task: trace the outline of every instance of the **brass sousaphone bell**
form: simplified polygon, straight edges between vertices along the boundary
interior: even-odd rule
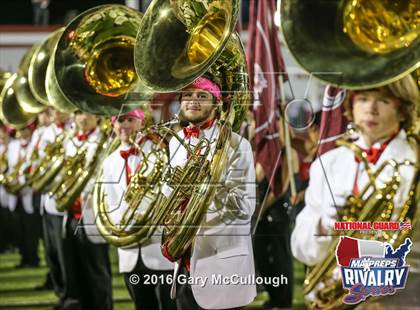
[[[344,87],[350,89],[366,89],[385,85],[399,79],[420,66],[420,38],[419,34],[420,24],[419,20],[420,2],[415,0],[400,1],[376,0],[305,1],[300,0],[286,0],[281,2],[281,19],[282,31],[289,49],[296,60],[305,70],[321,80],[333,85]]]
[[[59,36],[63,32],[63,28],[59,28],[49,35],[47,39],[42,43],[36,46],[29,62],[27,77],[28,82],[31,93],[36,100],[42,104],[44,108],[51,105],[53,108],[63,112],[71,112],[75,110],[75,106],[70,103],[60,92],[56,85],[51,83],[56,77],[47,74],[51,72],[52,55],[55,49]],[[40,157],[39,150],[34,148],[30,157],[32,168],[21,172],[25,174],[25,183],[21,187],[31,186],[36,191],[45,190],[45,187],[61,169],[63,158],[61,151],[65,133],[63,132],[60,136],[56,138],[55,142],[48,145],[44,151],[44,156]]]
[[[147,101],[155,92],[140,84],[139,85],[134,65],[134,47],[137,33],[142,17],[142,13],[122,5],[103,5],[88,10],[75,17],[66,27],[60,36],[52,58],[53,64],[51,74],[54,78],[58,88],[65,98],[80,110],[97,115],[116,115],[134,108],[134,105],[127,105],[126,95],[130,91],[135,91],[141,95],[140,99],[136,101],[137,106],[141,105],[143,100]]]
[[[142,94],[145,101],[155,93],[139,84],[135,70],[133,57],[135,40],[142,16],[140,12],[121,5],[103,5],[88,10],[75,17],[60,34],[48,67],[47,76],[51,76],[51,85],[47,85],[47,93],[48,97],[62,96],[79,110],[96,115],[105,116],[118,115],[143,104],[140,99],[134,104],[127,104],[127,92],[135,90]],[[64,168],[61,173],[61,178],[52,184],[50,195],[56,199],[57,209],[62,210],[68,209],[79,195],[90,179],[96,177],[97,171],[105,156],[118,146],[118,140],[108,141],[112,127],[109,120],[103,119],[100,126],[101,137],[96,141],[97,147],[95,155],[86,163],[87,146],[83,145],[73,157],[65,158]]]
[[[59,38],[65,28],[59,28],[52,33],[44,42],[37,47],[31,59],[28,74],[29,85],[33,95],[38,101],[47,106],[51,106],[60,111],[69,113],[75,111],[76,107],[70,102],[64,96],[56,83],[56,79],[53,73],[54,60],[52,56],[55,50]]]
[[[24,127],[34,121],[37,114],[45,109],[45,106],[34,97],[29,86],[28,73],[30,61],[38,46],[34,45],[25,53],[19,65],[17,73],[13,74],[6,82],[1,92],[0,99],[0,116],[5,124],[18,129]]]
[[[5,86],[5,90],[2,94],[2,102],[1,109],[5,123],[17,128],[24,127],[35,119],[38,113],[44,110],[48,105],[62,111],[69,112],[75,111],[75,107],[61,94],[59,89],[52,82],[55,77],[47,74],[49,65],[51,57],[57,43],[58,37],[63,30],[60,28],[52,33],[43,43],[33,45],[24,55],[19,65],[17,73],[13,75]],[[46,96],[48,91],[50,96]]]

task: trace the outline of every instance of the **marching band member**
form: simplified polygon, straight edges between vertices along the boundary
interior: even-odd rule
[[[218,277],[230,279],[232,277],[248,278],[254,276],[254,262],[250,228],[251,217],[255,208],[255,175],[253,154],[250,143],[233,131],[230,140],[225,142],[230,144],[226,169],[222,178],[222,185],[218,189],[192,245],[191,250],[175,263],[174,280],[172,295],[176,300],[178,309],[190,310],[195,309],[222,309],[242,307],[252,302],[256,294],[256,288],[254,283],[230,283],[223,285],[213,280]],[[207,78],[201,77],[186,88],[181,95],[180,119],[189,125],[178,133],[179,137],[192,146],[196,145],[200,138],[208,138],[212,143],[214,152],[214,139],[218,137],[219,130],[217,122],[221,100],[221,91],[219,85]],[[184,166],[188,159],[188,152],[175,137],[170,140],[170,167]],[[209,279],[206,283],[188,284],[176,281],[181,275],[197,279]],[[167,197],[172,192],[172,187],[167,186],[162,190]],[[162,251],[167,252],[164,246]]]
[[[57,308],[59,308],[65,297],[65,289],[66,275],[64,262],[63,243],[63,219],[64,213],[57,210],[55,199],[48,195],[48,188],[44,188],[41,194],[41,208],[43,231],[45,246],[45,257],[47,265],[50,271],[54,291],[59,298]],[[47,145],[54,143],[59,135],[63,135],[70,130],[72,123],[69,114],[53,109],[51,112],[52,122],[45,130],[39,142],[39,154],[40,158],[45,156],[45,149]]]
[[[111,268],[108,250],[108,246],[96,228],[92,206],[92,192],[94,180],[91,178],[79,197],[67,212],[65,222],[64,252],[65,258],[65,268],[67,273],[66,294],[68,301],[64,301],[63,309],[67,309],[67,304],[72,303],[74,298],[78,300],[82,309],[101,309],[105,310],[113,308]],[[80,111],[75,111],[75,119],[77,134],[65,142],[65,160],[75,155],[83,147],[86,151],[85,164],[89,163],[98,150],[98,143],[102,134],[97,124],[98,120],[96,116]]]
[[[14,227],[19,227],[15,232],[17,235],[19,251],[21,255],[21,262],[17,267],[23,268],[30,267],[36,267],[39,265],[38,248],[38,235],[35,233],[36,229],[36,215],[35,217],[32,196],[32,189],[29,187],[24,187],[16,194],[9,193],[9,208],[12,213],[13,223]],[[30,142],[32,133],[36,126],[34,122],[24,128],[17,131],[16,135],[18,138],[12,140],[8,147],[8,162],[9,172],[10,174],[15,168],[20,170],[25,161],[28,146]],[[14,177],[18,178],[19,174]]]
[[[47,108],[46,110],[39,113],[37,117],[37,126],[33,133],[31,138],[31,142],[29,143],[27,151],[26,164],[32,164],[31,168],[34,168],[34,164],[37,164],[32,162],[34,160],[30,157],[33,155],[33,152],[39,152],[39,149],[42,138],[49,125],[51,124],[51,112],[52,108]]]
[[[161,276],[165,279],[172,274],[173,265],[161,254],[160,247],[160,239],[152,236],[151,240],[147,243],[135,248],[118,248],[119,266],[119,271],[124,274],[124,279],[128,290],[135,305],[135,309],[176,309],[175,302],[170,299],[170,285],[161,281],[153,284],[152,283],[146,284],[147,277],[154,275]],[[114,219],[114,223],[119,223],[122,215],[126,209],[127,205],[123,198],[128,186],[130,182],[131,175],[135,173],[142,165],[142,157],[138,150],[132,143],[133,136],[142,128],[145,116],[143,110],[137,109],[126,114],[117,117],[113,116],[113,128],[116,135],[121,142],[121,146],[104,160],[103,165],[103,176],[104,190],[107,196],[109,208],[111,209],[110,215]],[[149,140],[143,139],[139,142],[143,152],[149,153],[153,144]],[[130,283],[130,276],[135,273],[140,279],[138,284]]]
[[[310,170],[310,182],[305,197],[306,206],[297,217],[296,225],[292,234],[292,251],[295,257],[307,265],[312,266],[324,259],[333,240],[328,231],[333,229],[337,216],[337,210],[345,205],[347,197],[352,194],[356,194],[368,183],[369,179],[364,165],[360,163],[351,149],[341,146],[324,154],[313,163]],[[419,102],[419,91],[411,76],[407,76],[395,82],[382,87],[359,91],[350,91],[345,105],[347,118],[354,123],[361,135],[354,143],[366,152],[369,165],[374,173],[385,161],[392,159],[399,163],[407,160],[417,163],[416,152],[408,142],[406,130],[412,126],[415,115],[415,107]],[[407,198],[408,192],[413,181],[414,169],[410,166],[401,166],[399,170],[401,177],[401,183],[394,198],[395,208],[401,208]],[[384,183],[392,174],[392,167],[387,167],[379,176],[376,181],[377,186]]]
[[[10,225],[10,212],[8,206],[8,194],[3,185],[0,184],[0,253],[8,250],[13,245],[12,238],[11,239],[13,229]],[[3,178],[7,170],[8,163],[7,154],[8,146],[10,138],[8,128],[4,125],[0,123],[0,174]]]
[[[40,158],[39,155],[40,151],[39,149],[41,140],[46,130],[51,122],[51,108],[47,108],[47,109],[41,112],[37,116],[37,126],[32,135],[31,140],[27,148],[26,161],[23,167],[23,171],[27,171],[30,173],[39,163]],[[41,205],[42,193],[33,192],[33,198],[32,196],[34,211],[34,216],[36,220],[34,229],[36,229],[32,232],[43,239],[42,225],[41,212],[42,214]],[[52,281],[50,272],[48,273],[44,284],[35,288],[40,290],[43,289],[52,289],[53,287]],[[24,177],[28,176],[24,173]],[[21,180],[24,182],[27,180]],[[45,245],[45,238],[44,243]]]

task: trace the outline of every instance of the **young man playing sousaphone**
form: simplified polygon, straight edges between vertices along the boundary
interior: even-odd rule
[[[65,230],[63,244],[66,275],[66,295],[62,309],[73,309],[75,299],[79,304],[81,309],[113,309],[111,268],[108,250],[108,246],[96,228],[92,206],[92,192],[94,184],[95,170],[91,170],[94,165],[98,164],[97,160],[106,145],[109,133],[100,126],[98,117],[81,111],[76,111],[74,116],[76,127],[76,133],[64,142],[64,160],[72,163],[70,170],[79,179],[88,177],[88,183],[84,186],[80,195],[73,201],[67,201],[72,204],[66,211],[64,222]],[[61,199],[66,199],[71,189],[69,184],[62,198],[52,189],[51,193],[59,207]],[[63,182],[68,177],[73,177],[65,173],[70,172],[65,166],[61,175]],[[83,154],[81,168],[73,156]],[[82,175],[84,171],[89,171],[88,176]]]
[[[8,206],[8,194],[4,187],[0,181],[0,253],[12,249],[13,245],[13,227],[11,227],[9,219],[11,215]],[[11,134],[11,130],[2,123],[0,121],[0,179],[2,180],[7,173],[8,165],[7,152],[10,138]]]
[[[28,146],[26,156],[26,161],[23,167],[22,171],[24,176],[22,179],[22,183],[27,182],[26,178],[30,177],[30,176],[39,164],[41,159],[40,156],[40,145],[44,134],[51,123],[51,112],[52,108],[50,107],[37,114],[37,127],[34,131],[32,135],[31,140]],[[37,235],[45,240],[42,234],[42,226],[41,213],[42,215],[41,204],[42,194],[33,190],[33,206],[35,210],[36,222],[36,230],[33,231],[32,234]],[[51,275],[52,274],[48,273],[44,285],[39,286],[35,288],[39,290],[46,289],[52,289],[53,285]]]
[[[102,167],[103,171],[102,182],[107,199],[110,215],[116,225],[121,224],[121,220],[128,207],[128,203],[123,198],[134,174],[141,172],[147,175],[153,167],[152,158],[143,159],[143,154],[149,155],[153,146],[152,142],[145,137],[133,144],[139,131],[144,127],[145,115],[141,109],[137,109],[130,112],[112,118],[114,132],[121,143],[120,147],[108,156],[104,161]],[[160,238],[152,237],[148,242],[134,247],[118,249],[119,265],[119,271],[124,274],[124,279],[128,290],[135,305],[135,309],[142,310],[165,309],[176,309],[175,302],[170,299],[170,285],[166,279],[172,274],[173,264],[166,260],[160,252]],[[137,285],[130,279],[134,276],[139,278]],[[147,166],[147,171],[140,170]],[[157,276],[156,280],[151,276]]]
[[[65,298],[65,289],[66,275],[64,267],[63,240],[62,236],[63,232],[63,220],[64,212],[57,210],[55,199],[49,196],[48,192],[50,184],[47,184],[45,188],[40,189],[41,199],[41,209],[43,233],[45,256],[46,262],[49,269],[54,291],[59,298],[58,308]],[[68,113],[61,112],[55,109],[51,109],[51,115],[52,121],[50,125],[46,127],[42,134],[38,143],[38,150],[40,161],[47,155],[45,151],[47,146],[56,143],[56,138],[61,135],[69,134],[73,123]]]
[[[4,185],[6,190],[10,191],[8,195],[8,201],[9,209],[12,215],[10,221],[14,227],[16,227],[15,231],[18,248],[21,256],[21,263],[16,267],[20,268],[35,267],[39,266],[38,247],[38,241],[39,233],[36,211],[34,208],[32,199],[33,192],[31,188],[27,186],[20,189],[16,192],[16,186],[23,183],[22,177],[20,173],[25,163],[26,156],[31,139],[32,134],[36,127],[36,123],[34,122],[21,129],[17,130],[15,139],[11,139],[7,149],[8,169]]]
[[[305,197],[305,206],[302,212],[297,216],[296,225],[292,234],[291,246],[294,256],[308,266],[312,266],[322,261],[326,256],[333,242],[332,231],[340,213],[347,203],[347,198],[351,195],[360,196],[364,187],[369,183],[367,167],[374,173],[387,161],[392,160],[400,164],[406,161],[418,164],[417,151],[406,134],[412,128],[416,115],[416,107],[419,103],[419,89],[410,75],[382,87],[358,91],[349,91],[345,102],[346,116],[356,127],[358,135],[353,143],[360,152],[355,152],[347,146],[340,146],[324,154],[313,163],[310,170],[310,182]],[[400,212],[409,197],[408,193],[413,183],[416,169],[411,165],[399,165],[398,170],[400,177],[400,184],[391,202],[395,206],[389,221],[399,221]],[[378,176],[375,181],[377,188],[389,180],[395,169],[389,164]],[[364,201],[372,192],[372,188],[361,197]],[[357,154],[365,153],[366,164]],[[371,218],[364,221],[372,221]]]
[[[256,295],[255,283],[246,280],[254,276],[254,263],[250,229],[250,220],[255,208],[255,175],[253,155],[250,143],[233,131],[230,138],[222,144],[228,144],[227,163],[225,167],[222,166],[221,183],[209,185],[217,187],[215,196],[203,218],[191,247],[179,258],[171,256],[166,241],[162,247],[162,251],[169,260],[176,261],[172,294],[176,299],[178,309],[223,309],[243,307],[251,302]],[[177,133],[183,144],[173,136],[169,143],[171,169],[183,169],[194,154],[189,154],[185,145],[189,145],[193,149],[197,144],[206,140],[210,142],[210,151],[205,159],[211,160],[215,152],[215,145],[222,129],[219,122],[222,99],[220,86],[207,77],[200,77],[182,91],[181,97],[180,120],[186,127]],[[165,196],[169,197],[177,187],[176,181],[167,184],[163,189]],[[196,181],[192,180],[179,186],[191,186],[187,191],[193,193]],[[179,205],[181,212],[185,211],[189,204],[188,198]],[[195,149],[195,155],[203,155],[204,149]],[[240,283],[234,283],[234,278],[241,279]],[[220,279],[229,279],[221,284]],[[194,282],[182,280],[190,278]]]

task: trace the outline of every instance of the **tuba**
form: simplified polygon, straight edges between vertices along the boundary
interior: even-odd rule
[[[72,132],[63,131],[61,134],[57,135],[53,143],[49,144],[45,147],[44,153],[37,166],[37,167],[27,174],[26,181],[29,187],[30,184],[35,192],[40,192],[44,190],[54,179],[59,173],[63,167],[64,159],[64,141],[68,136],[72,136]]]
[[[23,185],[19,182],[19,178],[22,174],[22,169],[26,161],[24,157],[17,162],[17,163],[13,169],[3,176],[2,180],[1,182],[4,187],[6,190],[8,192],[15,195],[23,188]]]
[[[6,173],[8,168],[7,151],[3,151],[0,155],[0,184],[2,184],[5,177],[5,173]]]
[[[63,28],[60,28],[55,31],[41,44],[37,46],[29,62],[28,75],[28,83],[31,91],[36,100],[46,106],[51,106],[58,110],[65,112],[74,112],[75,106],[62,96],[57,95],[57,91],[53,97],[47,95],[47,85],[54,77],[47,76],[47,72],[51,72],[50,62],[59,38],[63,31]],[[27,169],[23,172],[25,175],[25,184],[22,186],[31,186],[35,191],[40,192],[51,182],[58,173],[62,166],[64,159],[63,143],[66,133],[59,134],[53,143],[46,146],[43,154],[39,154],[39,150],[35,147],[30,159],[31,163],[31,169]],[[48,89],[51,90],[51,85]]]
[[[156,165],[163,170],[160,175],[151,173],[146,177],[140,172],[136,177],[140,185],[131,184],[124,199],[135,208],[146,205],[146,210],[133,211],[131,207],[126,210],[119,225],[111,222],[106,206],[106,202],[98,184],[95,189],[96,211],[99,215],[97,225],[106,239],[117,246],[134,246],[150,237],[160,225],[165,224],[164,238],[163,242],[173,258],[179,257],[191,244],[209,205],[215,195],[215,188],[212,184],[219,182],[227,160],[228,142],[232,129],[236,130],[242,121],[248,104],[248,78],[243,47],[238,34],[233,33],[239,8],[239,1],[212,1],[207,7],[192,1],[155,0],[151,4],[143,17],[137,37],[134,59],[140,82],[153,90],[164,92],[180,90],[206,72],[221,83],[222,90],[231,94],[231,100],[223,105],[219,122],[220,134],[212,150],[210,141],[204,139],[194,148],[184,145],[191,155],[185,167],[171,172],[167,164],[167,153],[161,151],[162,156]],[[183,142],[167,123],[155,127],[152,131],[160,136],[155,143],[157,149],[163,146],[162,142],[165,136],[173,136]],[[161,186],[166,183],[174,187],[172,194],[167,198],[161,193]],[[189,200],[184,212],[180,213],[179,202]],[[189,184],[199,184],[193,191],[185,190]],[[203,155],[197,155],[197,150],[202,150]],[[162,41],[162,35],[169,39]],[[206,158],[212,152],[211,160]],[[148,128],[145,133],[150,133]]]
[[[7,152],[7,145],[5,145],[5,146],[1,153],[0,154],[0,183],[2,183],[4,179],[4,175],[7,171],[8,167]],[[4,71],[0,68],[0,93],[7,80],[10,78],[11,74],[10,72]],[[0,112],[0,119],[2,119],[1,114],[1,109]],[[2,125],[0,122],[0,126]]]
[[[59,36],[48,66],[47,73],[46,94],[50,101],[56,98],[63,98],[79,110],[98,115],[116,115],[136,106],[130,105],[125,105],[127,92],[134,89],[138,90],[142,89],[146,99],[154,93],[138,84],[134,66],[133,55],[135,38],[141,19],[141,13],[122,5],[103,5],[88,10],[75,17],[66,27]],[[71,206],[91,178],[95,176],[98,165],[102,160],[117,143],[114,139],[107,151],[108,140],[112,127],[109,120],[103,120],[100,125],[101,137],[97,142],[98,148],[94,157],[86,167],[86,149],[80,149],[74,157],[63,159],[64,168],[60,178],[52,187],[49,194],[57,199],[57,209],[64,210]]]
[[[100,139],[96,141],[97,147],[95,151],[95,155],[88,162],[86,159],[87,151],[87,147],[86,143],[79,148],[74,156],[65,159],[63,168],[61,172],[61,177],[52,187],[49,193],[50,196],[54,196],[57,204],[57,210],[64,211],[68,209],[73,205],[74,201],[78,198],[90,179],[96,175],[98,165],[103,159],[107,145],[108,139],[112,129],[112,127],[109,119],[103,119],[99,125],[100,131]],[[67,143],[71,143],[71,141],[67,141]]]
[[[135,72],[133,56],[136,34],[142,18],[142,13],[122,5],[102,5],[88,10],[75,17],[66,27],[60,35],[49,66],[52,72],[47,72],[47,77],[51,76],[50,86],[47,82],[47,95],[53,99],[55,95],[63,96],[78,109],[96,115],[117,115],[136,107],[132,105],[127,105],[126,95],[130,91],[136,91],[143,96],[138,101],[149,99],[154,92],[139,83]]]
[[[59,28],[52,33],[44,42],[37,47],[30,61],[28,72],[28,76],[29,86],[35,98],[44,105],[51,106],[60,111],[69,113],[74,112],[76,108],[61,92],[57,84],[53,82],[56,81],[53,68],[54,66],[54,57],[52,57],[56,49],[58,41],[64,30],[63,28]]]
[[[152,142],[153,146],[151,151],[147,153],[143,152],[142,147],[137,143],[133,143],[142,157],[142,163],[140,171],[134,174],[123,198],[127,206],[118,224],[113,223],[109,213],[110,207],[107,202],[102,181],[102,172],[98,178],[94,190],[94,211],[97,216],[97,226],[99,231],[110,244],[120,247],[128,247],[146,241],[155,230],[156,225],[150,225],[152,219],[158,216],[159,209],[151,207],[158,205],[162,198],[159,191],[163,184],[163,171],[167,166],[169,161],[168,152],[168,146],[165,140],[159,132],[159,130],[169,123],[164,124],[145,129],[141,134],[142,138]],[[146,204],[146,210],[141,210],[141,204]]]
[[[12,75],[6,73],[2,74],[1,81],[2,90],[0,97],[0,117],[1,121],[8,125],[17,129],[23,128],[35,120],[37,114],[46,108],[33,95],[29,87],[28,78],[28,71],[30,59],[34,55],[37,45],[34,45],[26,52],[19,65],[18,72]],[[25,158],[21,158],[11,170],[2,173],[0,178],[2,183],[7,191],[13,194],[17,194],[25,185],[19,182],[19,177],[26,173],[27,170]],[[6,82],[4,84],[4,78],[7,78]]]
[[[419,2],[414,0],[401,1],[397,2],[376,0],[368,1],[363,0],[317,1],[286,0],[281,2],[281,20],[282,32],[288,47],[297,62],[308,72],[324,82],[349,89],[364,89],[382,86],[397,80],[420,66],[420,43],[418,15],[420,8]],[[325,47],[328,47],[328,53],[325,53]]]
[[[35,120],[37,113],[38,113],[45,109],[45,106],[38,101],[33,95],[30,89],[27,75],[31,57],[33,56],[38,46],[34,45],[26,52],[19,65],[18,72],[9,77],[2,90],[0,96],[0,116],[3,123],[10,126],[18,129],[23,128]]]
[[[62,30],[58,29],[46,41],[39,45],[32,46],[26,53],[22,59],[17,73],[11,76],[7,82],[1,95],[1,118],[5,123],[17,128],[24,127],[35,119],[38,113],[44,110],[47,105],[52,105],[57,109],[57,105],[52,104],[44,97],[45,91],[45,76],[50,55],[57,41],[57,35]],[[15,192],[21,188],[32,184],[34,180],[40,177],[38,167],[33,171],[26,165],[22,164],[19,168],[11,177],[24,174],[25,176],[25,183],[20,185],[11,186],[10,189]],[[54,162],[46,162],[42,163],[45,172],[51,173],[49,165],[57,166],[59,160],[54,157],[58,161]],[[31,162],[36,162],[40,160],[37,149],[31,155]],[[52,146],[48,149],[55,149],[57,146]],[[46,184],[42,183],[42,187],[37,189],[42,189]],[[45,158],[51,159],[52,155]]]

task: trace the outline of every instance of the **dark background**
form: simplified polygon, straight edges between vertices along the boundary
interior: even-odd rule
[[[102,4],[125,4],[125,0],[50,0],[49,11],[49,25],[62,25],[74,16],[87,9]],[[28,25],[33,24],[33,12],[31,0],[0,0],[0,24],[26,24]],[[241,0],[242,12],[242,19],[243,25],[247,25],[249,10],[249,0]],[[151,0],[140,0],[140,10],[144,12]]]
[[[76,11],[76,14],[95,6],[103,4],[115,3],[120,4],[125,4],[125,0],[51,0],[49,7],[49,25],[63,24],[66,20],[66,16],[73,10]],[[33,12],[31,0],[0,0],[0,24],[33,24]]]

